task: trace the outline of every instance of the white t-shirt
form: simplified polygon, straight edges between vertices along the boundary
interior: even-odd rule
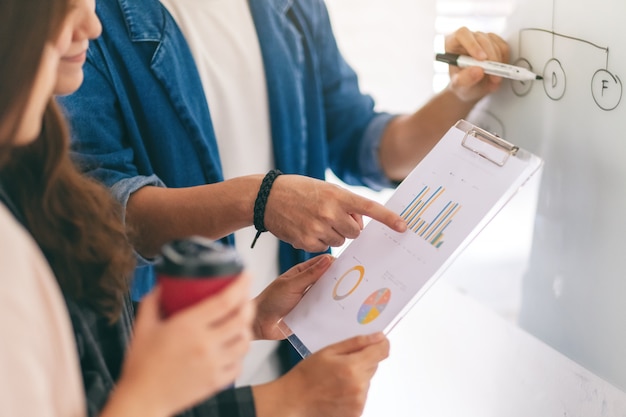
[[[30,236],[8,211],[4,205],[0,204],[0,333],[0,415],[15,417],[83,417],[86,411],[85,398],[74,337],[69,316],[58,285],[48,264],[39,248]]]
[[[246,0],[162,0],[163,5],[169,10],[186,38],[196,63],[207,99],[216,136],[225,179],[254,174],[265,173],[274,167],[273,150],[265,74],[258,38],[252,17]],[[257,231],[252,226],[235,232],[236,247],[254,278],[253,291],[257,294],[278,276],[278,239],[269,233],[264,233],[257,242],[254,249],[249,248]],[[252,347],[241,378],[242,383],[255,382],[249,379],[257,368],[277,346],[277,342],[255,342]]]

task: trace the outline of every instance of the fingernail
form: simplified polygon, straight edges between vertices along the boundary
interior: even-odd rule
[[[315,266],[319,268],[327,266],[330,262],[330,256],[324,255],[322,256],[321,256],[318,262],[316,262]]]
[[[385,337],[384,333],[380,332],[376,332],[378,333],[373,333],[369,335],[368,336],[369,340],[372,342],[383,340]]]
[[[405,232],[407,229],[407,225],[405,221],[399,220],[401,221],[396,222],[396,230],[400,232]]]

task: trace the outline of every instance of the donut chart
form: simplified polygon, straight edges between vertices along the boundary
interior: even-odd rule
[[[361,265],[356,265],[345,272],[338,280],[333,289],[332,295],[333,299],[338,301],[344,299],[354,292],[360,284],[363,279],[365,272],[365,268]],[[350,277],[355,282],[351,282],[346,278]],[[349,281],[345,284],[344,281]],[[353,279],[356,277],[356,280]]]
[[[391,292],[389,288],[382,288],[369,295],[360,308],[357,314],[357,321],[361,324],[367,324],[375,320],[385,309],[391,297]]]

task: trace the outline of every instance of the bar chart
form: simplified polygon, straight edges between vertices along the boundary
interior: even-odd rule
[[[421,237],[435,247],[438,248],[442,246],[444,242],[444,232],[450,225],[462,207],[459,203],[452,201],[445,202],[445,199],[441,198],[445,192],[445,188],[440,186],[433,190],[430,186],[424,186],[421,190],[410,202],[403,210],[400,215],[407,223],[409,230]]]

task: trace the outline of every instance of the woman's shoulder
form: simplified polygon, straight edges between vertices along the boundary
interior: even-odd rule
[[[52,277],[52,273],[48,266],[44,257],[37,245],[28,232],[17,220],[4,204],[0,204],[0,230],[2,230],[0,237],[0,280],[12,280],[12,287],[29,284],[29,280],[17,279],[23,274],[34,274],[38,271],[37,276],[39,273],[48,274]]]
[[[45,318],[45,320],[66,320],[67,313],[59,285],[44,255],[31,235],[7,208],[4,204],[0,203],[0,266],[0,306],[10,308],[15,313],[24,315],[23,319]]]
[[[0,367],[9,377],[0,380],[0,415],[66,415],[83,416],[85,407],[75,346],[70,323],[60,290],[52,272],[39,248],[28,232],[14,217],[4,205],[0,203],[0,314],[0,337],[4,341],[0,345]],[[27,401],[31,398],[39,399],[44,398],[55,399],[52,403],[41,401]]]

